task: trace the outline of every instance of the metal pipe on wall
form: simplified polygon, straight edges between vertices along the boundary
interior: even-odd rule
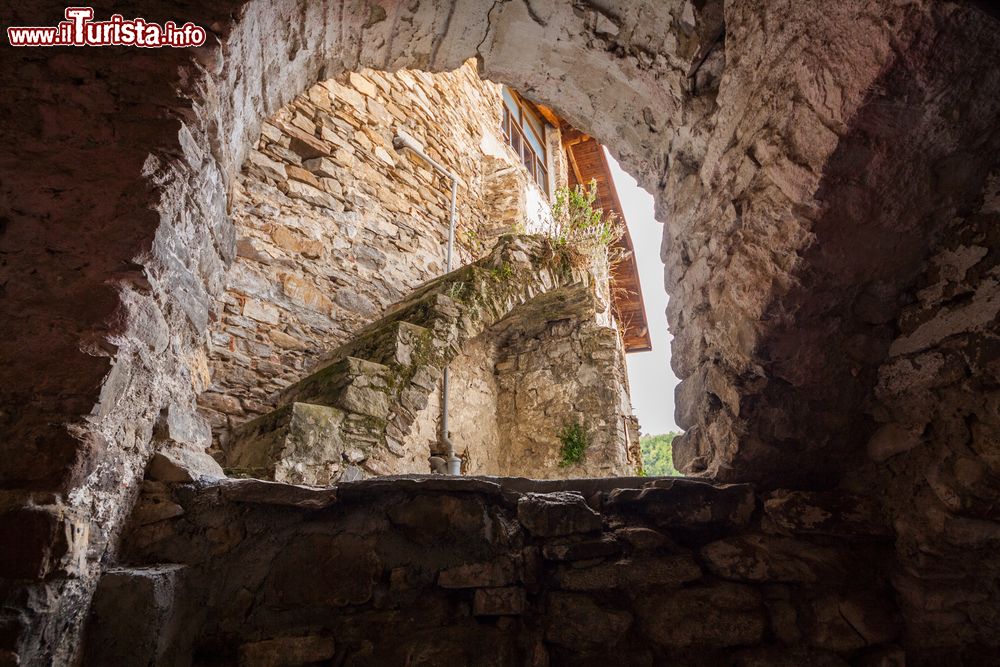
[[[393,146],[397,151],[408,150],[427,163],[433,168],[451,181],[451,200],[448,238],[446,254],[446,274],[451,272],[456,224],[457,220],[457,177],[443,166],[425,153],[422,146],[409,136],[397,134],[393,140]],[[454,453],[454,447],[449,435],[449,369],[447,364],[443,370],[442,385],[442,409],[440,442],[445,446],[445,456],[448,474],[453,475],[461,475],[461,461]]]

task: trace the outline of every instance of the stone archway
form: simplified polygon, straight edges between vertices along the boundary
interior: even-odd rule
[[[3,88],[10,91],[4,116],[25,131],[10,147],[10,155],[37,155],[34,164],[6,182],[4,196],[10,203],[4,243],[15,251],[6,271],[24,278],[6,283],[15,329],[5,374],[5,404],[20,405],[4,417],[9,422],[4,483],[13,506],[4,519],[13,527],[33,526],[27,538],[9,558],[14,576],[28,580],[30,589],[59,591],[59,604],[32,603],[12,624],[11,637],[25,655],[71,655],[76,642],[73,628],[84,609],[99,561],[113,552],[115,537],[136,494],[144,466],[160,437],[197,446],[205,432],[194,413],[194,396],[205,387],[204,335],[234,243],[226,214],[227,190],[263,120],[313,82],[359,67],[453,69],[470,56],[480,57],[487,73],[551,103],[579,126],[612,141],[650,186],[662,161],[663,141],[643,119],[649,108],[678,110],[672,99],[682,93],[684,76],[674,71],[670,85],[648,65],[660,42],[638,28],[635,20],[588,11],[579,16],[567,6],[536,10],[523,3],[500,4],[486,12],[449,3],[248,3],[217,7],[214,13],[162,4],[144,8],[146,20],[164,21],[176,14],[210,29],[209,44],[192,52],[138,53],[123,70],[118,53],[95,50],[83,62],[72,55],[57,54],[40,73],[35,54],[20,51],[3,74]],[[9,25],[42,25],[61,16],[62,7],[41,2],[5,17]],[[650,8],[659,23],[680,24],[679,11]],[[684,43],[682,58],[694,59],[701,44],[694,35]],[[53,78],[48,91],[24,87],[23,81]],[[608,58],[607,46],[632,43],[620,57]],[[570,62],[578,73],[568,81],[559,74]],[[51,194],[35,193],[38,182],[52,183]],[[45,235],[37,236],[27,223],[44,225]],[[524,43],[539,45],[527,61]]]
[[[965,4],[813,6],[806,3],[742,3],[726,11],[724,36],[721,4],[635,2],[623,11],[517,1],[491,4],[331,2],[232,2],[212,10],[167,3],[136,7],[149,21],[183,17],[210,29],[212,43],[194,52],[130,53],[126,69],[117,50],[12,54],[0,75],[5,126],[21,128],[5,149],[0,231],[6,262],[3,286],[11,328],[3,372],[5,526],[26,536],[0,560],[27,600],[6,618],[9,651],[66,661],[75,649],[77,628],[102,559],[113,556],[115,541],[158,437],[198,445],[204,430],[194,415],[194,395],[204,387],[204,335],[234,242],[225,211],[227,190],[263,119],[318,79],[361,67],[451,69],[475,55],[485,74],[531,94],[607,143],[656,198],[669,227],[664,246],[678,372],[685,379],[680,410],[692,433],[681,456],[694,469],[729,478],[767,478],[752,462],[798,447],[816,397],[786,389],[789,344],[813,352],[825,349],[822,324],[850,315],[851,300],[882,289],[865,274],[866,289],[824,291],[833,303],[810,304],[811,289],[826,284],[831,260],[810,250],[841,214],[862,222],[869,212],[824,207],[854,191],[845,172],[908,180],[913,190],[927,174],[897,167],[907,160],[928,161],[925,153],[882,151],[864,130],[882,101],[872,87],[927,105],[932,121],[907,125],[905,113],[874,120],[903,128],[893,141],[931,133],[947,155],[935,155],[936,189],[956,187],[954,201],[939,216],[967,213],[981,195],[980,179],[957,168],[953,155],[986,156],[998,142],[983,126],[995,115],[995,70],[975,75],[961,66],[972,53],[989,63],[996,52],[996,25]],[[861,377],[836,399],[837,415],[820,425],[823,443],[867,433],[840,428],[860,410],[884,354],[862,342],[863,369],[835,363],[820,373],[827,381]],[[47,25],[62,16],[62,6],[45,2],[3,10],[7,25]],[[950,111],[935,93],[944,84],[957,95],[970,131],[945,135]],[[818,322],[804,341],[798,322]],[[932,47],[943,44],[950,58],[932,58]]]

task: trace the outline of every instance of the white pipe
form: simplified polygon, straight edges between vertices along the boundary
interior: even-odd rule
[[[408,150],[429,164],[436,170],[451,180],[451,201],[449,227],[446,257],[446,273],[451,273],[455,232],[457,217],[457,177],[443,166],[425,153],[422,146],[409,136],[397,134],[393,140],[393,146],[397,151]],[[442,397],[441,442],[445,447],[447,469],[449,475],[461,475],[461,459],[455,456],[453,443],[450,439],[449,428],[449,370],[447,364],[443,370],[442,387]]]

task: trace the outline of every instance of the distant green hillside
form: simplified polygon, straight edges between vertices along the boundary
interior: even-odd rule
[[[681,474],[674,468],[672,458],[672,440],[681,433],[670,432],[665,434],[653,435],[641,435],[640,442],[644,471],[647,476],[680,476]]]

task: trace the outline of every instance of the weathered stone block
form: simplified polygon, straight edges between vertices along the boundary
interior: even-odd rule
[[[718,540],[707,545],[701,550],[701,556],[711,571],[722,578],[758,582],[772,581],[779,582],[814,583],[821,580],[828,581],[846,576],[849,564],[843,554],[832,548],[809,543],[803,540],[761,535],[747,535]]]
[[[376,579],[381,571],[381,564],[371,541],[352,535],[307,534],[299,534],[277,555],[268,571],[263,590],[263,598],[268,605],[280,609],[292,609],[314,607],[339,607],[362,604],[371,599]]]
[[[435,494],[431,495],[420,495],[408,501],[392,506],[387,513],[389,520],[401,529],[405,535],[419,544],[436,544],[441,539],[460,540],[469,550],[480,550],[489,542],[493,528],[492,522],[485,512],[482,501],[474,496]]]
[[[854,536],[863,535],[877,537],[890,535],[890,530],[871,500],[854,494],[839,492],[812,492],[779,490],[772,493],[765,499],[764,508],[767,515],[778,527],[795,532],[823,534],[838,536]]]
[[[307,665],[331,659],[335,656],[335,642],[333,637],[310,636],[283,637],[245,644],[239,650],[239,667],[296,667],[300,665]]]
[[[805,637],[810,644],[818,648],[841,652],[853,651],[863,647],[892,641],[899,633],[898,621],[886,600],[865,591],[842,596],[833,594],[824,595],[812,601]]]
[[[444,588],[472,588],[508,586],[518,580],[517,568],[512,560],[504,558],[498,560],[467,564],[454,567],[444,570],[439,573],[437,581],[438,585]]]
[[[577,651],[600,647],[609,647],[617,644],[632,624],[633,618],[631,614],[625,611],[603,609],[588,596],[576,593],[555,592],[548,595],[548,622],[545,632],[546,640],[563,647]]]
[[[561,588],[568,590],[605,590],[616,589],[640,592],[651,586],[662,587],[677,587],[702,578],[701,569],[691,555],[673,555],[657,557],[645,557],[600,564],[591,567],[581,568],[570,567],[560,571],[558,581]]]
[[[303,402],[339,408],[352,413],[385,419],[389,412],[392,374],[389,368],[381,364],[352,357],[348,357],[321,369],[286,390],[283,400]]]
[[[548,560],[565,561],[572,561],[598,559],[618,555],[622,549],[621,545],[611,537],[603,537],[598,539],[581,539],[561,538],[544,545],[542,549],[543,556]]]
[[[635,550],[654,550],[671,544],[670,538],[655,530],[644,527],[625,527],[614,532],[615,537],[621,541],[628,544]]]
[[[543,494],[528,493],[518,500],[518,519],[530,533],[538,537],[551,537],[596,531],[602,527],[602,521],[600,515],[588,506],[583,496],[575,492],[555,492]]]
[[[159,565],[149,567],[127,568],[114,568],[104,573],[99,582],[91,608],[85,652],[85,664],[102,665],[150,665],[173,664],[183,655],[184,640],[178,634],[177,613],[183,613],[175,609],[177,589],[185,569],[183,565]]]
[[[377,442],[382,427],[378,421],[353,423],[351,427],[355,432],[351,434],[346,427],[349,414],[337,408],[301,403],[294,403],[242,426],[234,435],[226,451],[227,467],[234,471],[254,476],[295,483],[326,484],[336,480],[349,464],[344,458],[344,453],[355,446],[367,451]]]
[[[526,594],[523,588],[516,586],[495,588],[480,588],[475,591],[473,602],[473,614],[477,616],[495,616],[520,615],[525,611],[526,603]]]
[[[193,448],[172,446],[165,446],[155,453],[151,459],[147,469],[147,478],[156,481],[184,483],[194,481],[202,477],[221,478],[225,476],[223,469],[215,460],[204,451],[200,451]]]
[[[701,528],[746,525],[755,507],[755,498],[751,486],[743,484],[721,485],[683,479],[655,481],[652,486],[642,489],[616,489],[609,494],[606,507],[613,512],[634,513],[645,517],[657,524],[665,527],[697,529]]]
[[[664,647],[721,647],[753,644],[761,641],[766,625],[766,615],[758,592],[749,587],[736,584],[718,584],[707,587],[692,588],[651,596],[642,603],[640,612],[645,632],[651,640]]]

